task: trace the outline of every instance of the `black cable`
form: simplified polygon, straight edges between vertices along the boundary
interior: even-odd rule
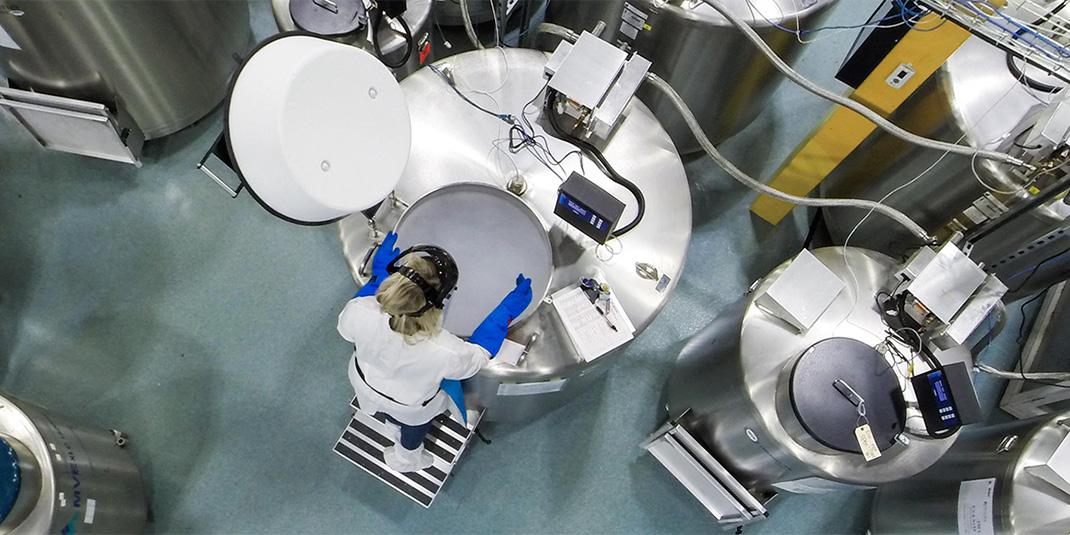
[[[574,145],[590,156],[609,178],[626,189],[635,197],[637,204],[637,212],[634,220],[628,224],[614,231],[613,235],[617,237],[622,236],[636,227],[641,221],[645,214],[645,198],[639,188],[632,182],[620,175],[611,165],[598,148],[587,142],[564,131],[557,123],[554,108],[558,95],[557,91],[548,87],[544,109],[547,120],[557,137]]]
[[[401,25],[404,31],[403,35],[406,43],[405,54],[397,64],[388,63],[381,49],[379,39],[380,27],[382,20],[387,16],[381,12],[375,19],[372,32],[372,44],[377,57],[389,68],[394,69],[404,66],[408,61],[415,46],[414,39],[411,30],[408,25],[403,16],[398,16],[396,19]]]
[[[1024,288],[1028,283],[1045,264],[1070,252],[1070,247],[1060,252],[1045,259],[1034,266],[1027,277],[1018,285],[1012,290],[1007,293],[1013,294]]]
[[[470,105],[480,111],[508,124],[513,124],[511,116],[503,114],[496,113],[485,108],[476,103],[463,94],[452,80],[434,64],[429,64],[428,67],[446,82],[449,87],[461,98]]]
[[[1020,348],[1020,352],[1024,352],[1025,323],[1025,308],[1029,305],[1047,294],[1048,288],[1022,303],[1020,307],[1020,313],[1021,319],[1016,342]],[[1020,375],[1022,381],[1061,388],[1070,388],[1070,385],[1061,384],[1058,382],[1050,382],[1045,380],[1029,378],[1025,375],[1022,356],[1020,355],[1013,372]]]
[[[1006,58],[1007,69],[1017,78],[1024,82],[1026,86],[1034,90],[1053,94],[1060,92],[1063,88],[1043,83],[1032,79],[1024,75],[1023,69],[1018,66],[1014,61],[1015,56],[1011,53],[1007,51]],[[1032,25],[1039,25],[1045,23],[1067,6],[1070,0],[1065,0],[1056,7],[1050,10],[1041,17],[1033,22]],[[1017,39],[1026,33],[1026,29],[1022,28],[1015,33],[1013,38]]]
[[[823,223],[823,210],[817,209],[815,214],[812,220],[802,246],[803,249],[810,249],[813,241],[817,233],[819,228]]]
[[[1022,68],[1014,61],[1016,57],[1012,52],[1006,52],[1006,65],[1011,74],[1031,89],[1041,92],[1052,94],[1060,92],[1063,88],[1044,83],[1033,79],[1025,75]]]

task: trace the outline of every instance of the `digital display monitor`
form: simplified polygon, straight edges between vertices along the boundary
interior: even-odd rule
[[[561,192],[558,203],[583,220],[594,229],[601,232],[608,230],[608,222],[600,217],[595,213],[581,203]]]
[[[911,378],[917,399],[919,409],[924,419],[927,430],[931,436],[938,437],[948,436],[964,424],[963,418],[960,414],[955,395],[956,388],[963,389],[962,385],[954,386],[955,381],[942,368],[929,371]],[[968,374],[965,381],[969,381]]]

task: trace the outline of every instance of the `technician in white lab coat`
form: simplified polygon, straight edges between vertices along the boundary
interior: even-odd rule
[[[433,458],[422,446],[433,419],[451,407],[450,398],[445,389],[451,382],[472,377],[489,362],[501,347],[511,321],[526,309],[532,298],[531,281],[522,275],[517,278],[517,286],[481,324],[466,342],[441,328],[444,303],[457,283],[456,265],[446,251],[433,246],[417,246],[400,253],[394,246],[397,236],[390,232],[377,250],[372,263],[372,278],[344,308],[339,316],[337,329],[341,336],[355,345],[348,374],[361,411],[369,415],[384,414],[397,426],[394,446],[384,449],[384,462],[398,472],[416,471],[432,466]]]

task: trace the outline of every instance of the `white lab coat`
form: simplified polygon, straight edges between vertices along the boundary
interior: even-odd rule
[[[452,406],[447,395],[438,388],[443,379],[465,379],[473,376],[490,362],[490,354],[483,347],[463,341],[444,329],[433,337],[410,344],[399,334],[389,328],[389,315],[383,313],[374,297],[358,297],[348,303],[339,315],[337,329],[341,336],[355,345],[354,357],[348,360],[349,377],[362,412],[372,415],[378,412],[385,412],[400,422],[414,426],[426,423]],[[358,375],[356,365],[358,361],[365,380]],[[433,400],[425,405],[421,403],[433,396]]]

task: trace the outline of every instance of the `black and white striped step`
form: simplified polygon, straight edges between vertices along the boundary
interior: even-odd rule
[[[469,424],[467,428],[444,414],[435,419],[424,443],[425,448],[434,458],[434,466],[415,472],[397,472],[386,465],[383,456],[383,450],[394,445],[393,428],[382,419],[371,417],[358,410],[334,447],[334,451],[344,458],[426,508],[431,505],[463,452],[474,435],[474,429],[482,415],[469,413]],[[357,407],[355,399],[352,407]]]

